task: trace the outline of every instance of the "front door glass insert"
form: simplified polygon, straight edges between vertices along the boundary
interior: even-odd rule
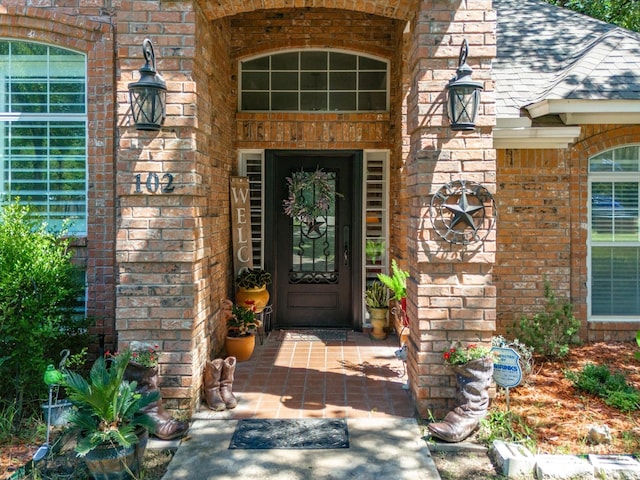
[[[292,268],[289,275],[290,283],[337,283],[338,279],[337,251],[336,236],[335,197],[326,212],[310,220],[305,221],[299,218],[293,218],[292,241]],[[304,201],[315,206],[319,200],[319,192],[313,187],[304,191]],[[335,192],[336,182],[335,172],[328,172],[328,181],[331,186],[331,190]]]

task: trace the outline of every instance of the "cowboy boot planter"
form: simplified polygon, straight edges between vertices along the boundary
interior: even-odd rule
[[[448,442],[460,442],[469,436],[477,427],[481,419],[486,416],[489,404],[489,394],[488,390],[493,374],[493,360],[489,358],[480,358],[461,365],[454,365],[458,386],[458,406],[447,414],[442,422],[428,424],[428,428],[433,436]]]
[[[223,361],[223,366],[220,384],[220,395],[227,409],[234,409],[237,405],[237,400],[232,391],[232,384],[234,380],[234,374],[236,366],[236,357],[228,357]]]
[[[180,421],[173,418],[169,413],[164,410],[161,397],[158,401],[148,405],[143,410],[153,421],[155,425],[155,430],[152,434],[162,440],[169,440],[181,437],[187,432],[189,426],[188,422]],[[137,382],[136,392],[145,393],[156,391],[160,391],[157,384],[158,380],[158,367],[148,367],[135,362],[129,362],[125,372],[125,380]]]
[[[203,375],[203,384],[205,401],[209,409],[216,411],[220,411],[225,410],[226,404],[221,396],[220,385],[221,377],[224,363],[223,359],[215,359],[212,361],[206,361],[205,363]]]

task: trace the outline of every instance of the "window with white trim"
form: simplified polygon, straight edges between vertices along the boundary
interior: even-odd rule
[[[40,215],[52,230],[58,230],[68,221],[70,234],[85,235],[87,227],[87,150],[86,61],[85,55],[66,49],[34,42],[0,39],[0,203],[7,203],[19,198],[21,202],[30,204],[34,213]]]
[[[640,319],[640,237],[638,220],[640,200],[640,145],[631,145],[603,152],[589,159],[590,225],[589,258],[590,296],[590,319],[595,320],[611,320],[615,321],[634,320]]]
[[[389,77],[388,72],[388,61],[374,57],[343,52],[322,50],[305,50],[284,52],[248,59],[240,62],[239,80],[240,84],[239,109],[243,111],[387,111],[389,107],[388,102]]]

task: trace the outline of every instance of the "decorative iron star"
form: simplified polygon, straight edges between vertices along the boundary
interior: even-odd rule
[[[470,204],[465,191],[463,190],[457,204],[446,204],[443,206],[453,214],[453,218],[449,225],[449,229],[452,229],[461,222],[472,228],[475,232],[478,228],[474,221],[473,215],[478,211],[484,209],[484,205],[474,205]]]
[[[312,232],[316,232],[317,234],[321,236],[322,232],[320,231],[320,227],[325,223],[321,221],[315,221],[311,224],[308,224],[308,230],[306,235],[309,236]]]

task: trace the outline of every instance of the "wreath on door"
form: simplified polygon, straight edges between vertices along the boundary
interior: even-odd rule
[[[305,224],[312,225],[316,223],[316,219],[320,216],[326,216],[328,211],[334,206],[336,196],[343,196],[337,192],[335,186],[335,180],[331,174],[319,168],[314,171],[310,172],[302,170],[292,173],[291,177],[285,177],[288,184],[288,198],[283,201],[284,213],[290,217],[299,220]]]

